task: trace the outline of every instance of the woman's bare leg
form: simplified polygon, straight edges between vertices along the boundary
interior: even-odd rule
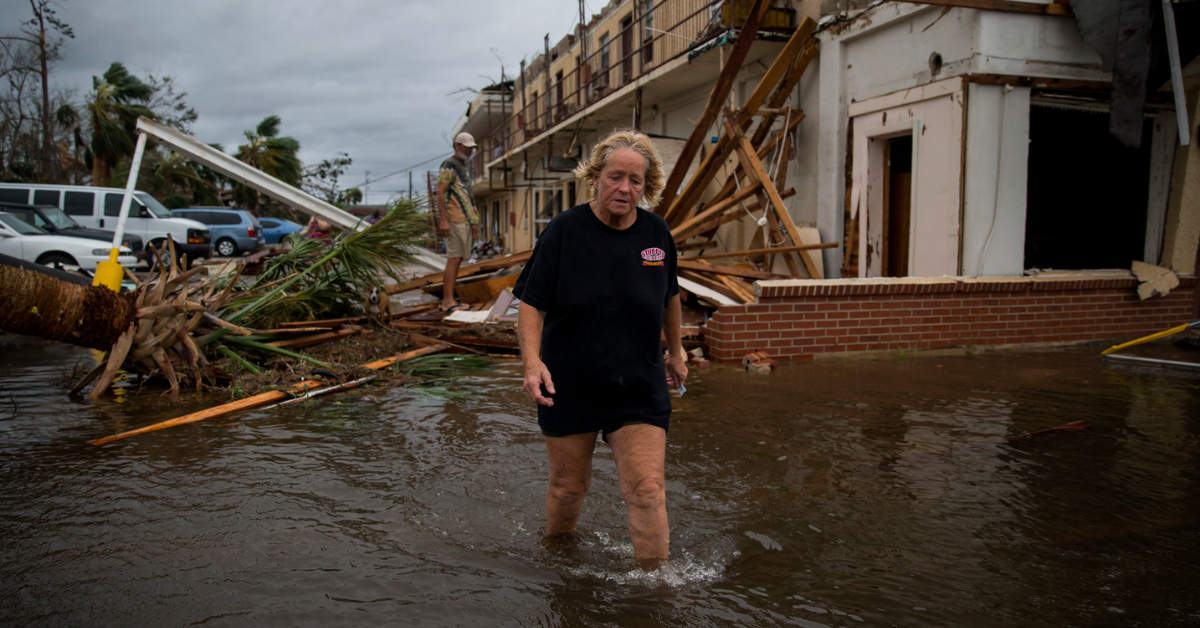
[[[621,493],[627,505],[628,523],[636,559],[646,567],[669,556],[669,528],[665,502],[665,429],[647,424],[630,424],[608,434],[608,438],[617,467]]]
[[[592,475],[592,459],[597,432],[559,437],[545,437],[550,466],[550,479],[545,505],[548,534],[570,533],[576,529],[586,494],[590,486]]]

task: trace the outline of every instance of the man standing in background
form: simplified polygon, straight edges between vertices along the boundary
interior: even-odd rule
[[[468,308],[455,297],[455,285],[459,268],[463,259],[469,255],[472,243],[478,236],[479,219],[471,191],[471,176],[466,162],[470,159],[476,144],[471,134],[464,132],[457,135],[454,141],[455,154],[440,165],[434,208],[437,217],[439,234],[446,238],[447,262],[443,277],[443,299],[441,309],[444,313]]]

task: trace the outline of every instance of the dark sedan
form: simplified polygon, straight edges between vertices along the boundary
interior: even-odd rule
[[[88,228],[81,226],[62,210],[57,207],[4,202],[0,202],[0,210],[13,214],[25,222],[52,234],[84,238],[111,243],[114,235],[114,231]],[[142,238],[135,234],[125,233],[122,239],[122,245],[129,248],[137,258],[141,259],[144,255],[144,244]]]

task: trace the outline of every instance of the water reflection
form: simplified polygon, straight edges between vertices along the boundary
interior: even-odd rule
[[[668,442],[668,493],[673,557],[662,570],[644,574],[633,561],[611,453],[601,444],[580,532],[567,542],[546,542],[541,533],[546,471],[544,446],[514,364],[474,378],[451,397],[377,388],[243,417],[193,424],[94,449],[87,440],[208,406],[210,399],[185,395],[177,400],[144,391],[122,403],[74,403],[53,382],[86,353],[8,337],[0,342],[0,622],[6,625],[180,624],[265,624],[621,626],[1082,625],[1196,625],[1200,603],[1191,585],[1200,570],[1200,379],[1159,370],[1104,368],[1090,350],[784,366],[765,378],[725,368],[699,374],[678,407]],[[1006,437],[1082,419],[1093,429],[1009,443]]]

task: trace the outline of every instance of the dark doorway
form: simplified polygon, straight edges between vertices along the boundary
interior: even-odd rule
[[[908,267],[911,217],[912,153],[912,135],[904,135],[887,140],[884,157],[886,162],[883,206],[884,222],[886,228],[883,244],[883,276],[892,277],[905,277],[909,275]]]
[[[1148,119],[1144,125],[1142,148],[1134,149],[1121,145],[1108,134],[1108,112],[1055,108],[1033,105],[1030,114],[1030,134],[1024,263],[1025,269],[1128,269],[1134,260],[1142,260],[1144,255],[1149,183],[1152,124]]]

